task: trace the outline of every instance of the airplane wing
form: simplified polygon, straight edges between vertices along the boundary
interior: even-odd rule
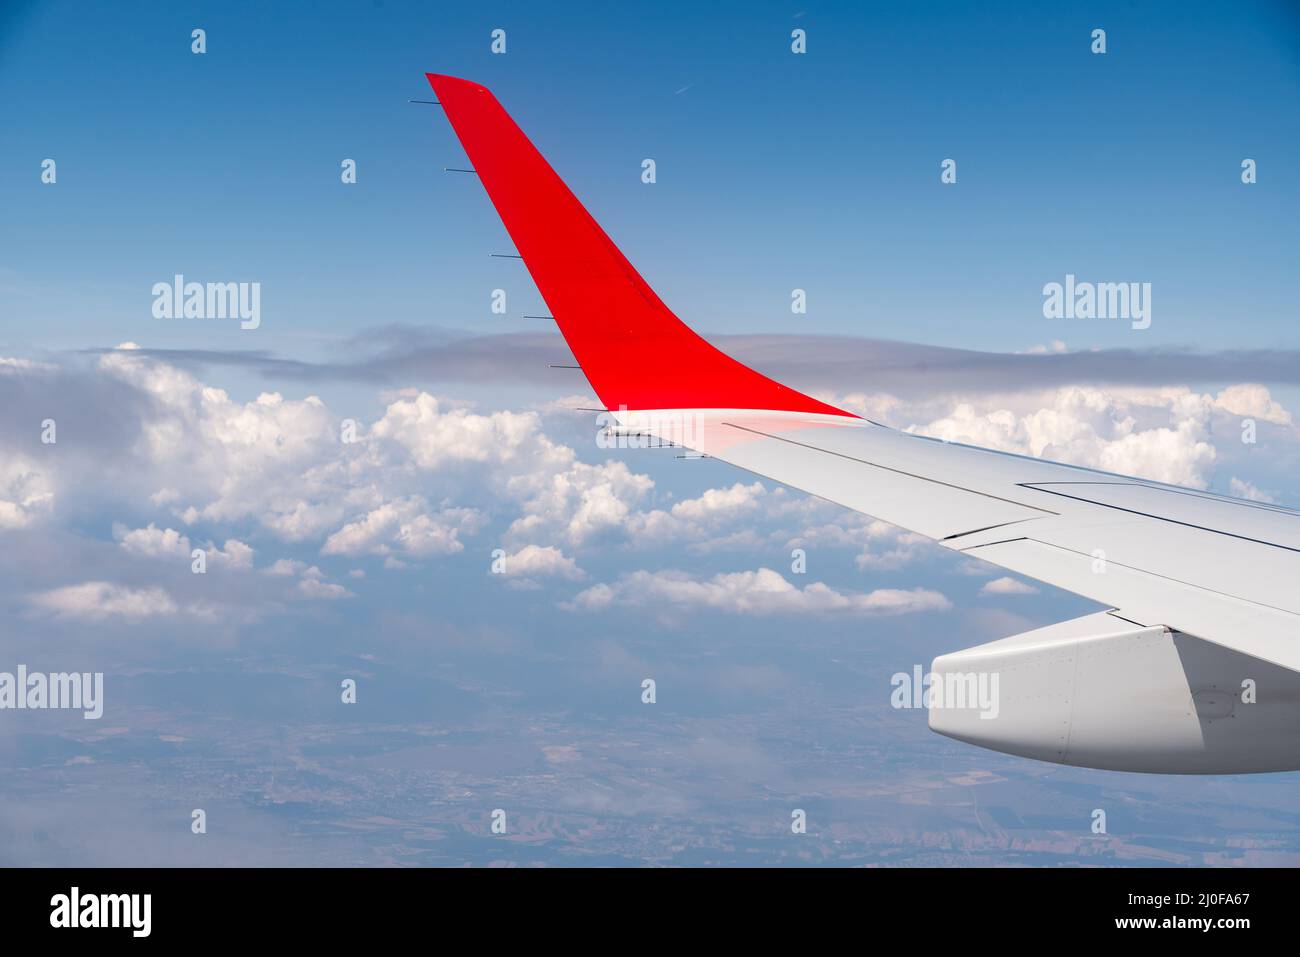
[[[1208,684],[1236,693],[1241,682],[1275,665],[1291,710],[1275,713],[1274,722],[1300,722],[1300,687],[1287,684],[1300,662],[1300,514],[1290,509],[903,433],[856,416],[774,382],[717,350],[692,331],[664,305],[485,87],[465,80],[429,74],[429,81],[578,363],[619,430],[656,436],[931,538],[947,547],[1103,603],[1112,609],[1095,637],[1120,643],[1086,645],[1087,650],[1127,652],[1141,635],[1158,634],[1173,648],[1190,637],[1227,650]],[[1216,731],[1209,731],[1185,651],[1152,681],[1173,682],[1173,702],[1201,725],[1195,746],[1203,758]],[[1064,654],[1070,682],[1076,682],[1088,635],[1054,633],[1029,644],[1037,654]],[[1154,770],[1264,770],[1270,767],[1230,767],[1242,752],[1235,758],[1217,752],[1198,766],[1150,767]],[[1269,760],[1300,768],[1300,747],[1290,743],[1283,757]],[[980,736],[961,727],[936,729],[972,740]],[[1075,744],[1056,749],[1067,761]],[[1135,761],[1154,764],[1145,751]]]

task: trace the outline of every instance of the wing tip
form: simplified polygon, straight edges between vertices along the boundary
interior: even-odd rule
[[[858,418],[855,414],[816,399],[769,378],[717,349],[689,328],[662,303],[483,84],[463,78],[426,71],[427,78],[552,312],[559,319],[560,329],[591,384],[607,408],[654,409],[736,408],[802,412]],[[590,293],[554,260],[557,246],[578,247],[577,260],[601,258],[610,262],[606,272],[622,281],[624,314],[631,317],[621,334],[601,321],[605,313],[589,304]],[[678,366],[678,374],[667,379],[653,362],[627,365],[628,352],[641,353],[651,343],[653,355]]]
[[[436,94],[440,95],[446,92],[454,91],[484,94],[492,97],[491,91],[485,86],[477,82],[465,78],[442,74],[426,72],[425,76]]]

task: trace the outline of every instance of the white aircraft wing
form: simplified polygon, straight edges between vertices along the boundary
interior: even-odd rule
[[[785,412],[664,410],[620,413],[621,424],[629,433],[650,432],[755,473],[933,539],[944,546],[1114,607],[1125,620],[1145,626],[1160,625],[1300,671],[1300,515],[1295,510],[918,436],[859,419]]]
[[[430,74],[429,81],[568,345],[617,430],[651,434],[936,540],[946,547],[1109,605],[1110,611],[943,656],[932,667],[948,694],[970,675],[997,680],[999,707],[975,709],[932,698],[930,725],[945,734],[997,749],[1053,761],[1132,770],[1209,772],[1300,769],[1300,514],[1288,509],[903,433],[863,419],[778,383],[724,354],[696,334],[664,305],[487,89],[471,81]]]

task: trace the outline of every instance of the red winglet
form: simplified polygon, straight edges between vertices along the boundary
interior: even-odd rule
[[[470,81],[431,73],[426,75],[518,251],[589,382],[607,409],[754,409],[844,415],[850,414],[775,382],[716,349],[688,327],[663,304],[488,90]]]

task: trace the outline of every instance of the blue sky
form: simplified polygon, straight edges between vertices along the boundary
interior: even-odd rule
[[[9,3],[0,15],[0,216],[0,666],[106,672],[106,717],[0,711],[0,823],[0,863],[1300,863],[1293,775],[1191,781],[1058,768],[982,752],[929,734],[924,713],[890,708],[890,676],[950,651],[1095,610],[1089,602],[964,561],[905,533],[710,462],[597,447],[589,393],[544,325],[515,317],[544,310],[505,235],[475,178],[441,171],[464,156],[427,90],[426,69],[487,83],[660,294],[685,319],[776,375],[883,422],[928,434],[1295,505],[1299,344],[1294,330],[1300,20],[1283,4],[999,4],[578,6],[389,3]],[[180,272],[193,281],[259,281],[262,325],[153,318],[151,286]],[[1041,288],[1065,277],[1153,284],[1153,324],[1044,319]],[[1089,829],[1095,807],[1110,809],[1112,836],[1097,842]],[[515,823],[505,840],[485,827],[497,806]],[[789,813],[810,811],[805,844],[789,836]],[[878,593],[898,599],[897,615],[866,610]],[[190,834],[193,808],[210,811],[209,834]],[[494,288],[508,290],[509,316],[489,313]],[[341,679],[359,681],[357,705],[339,702]],[[507,54],[489,52],[491,29],[507,30]],[[192,548],[208,551],[207,574],[190,573]],[[1242,419],[1259,422],[1258,444],[1240,442]],[[939,183],[943,159],[957,159],[957,184]],[[790,312],[793,288],[808,291],[808,314]],[[793,29],[807,30],[808,54],[789,52]],[[189,52],[193,28],[207,30],[207,54]],[[1259,183],[1240,182],[1245,157],[1258,161]],[[44,419],[58,421],[58,443],[38,441]],[[339,182],[344,158],[357,160],[358,183]],[[1107,53],[1089,52],[1094,27],[1107,30]],[[57,184],[40,182],[43,159],[57,160]],[[658,703],[641,703],[644,678],[658,681]],[[642,159],[657,161],[657,183],[640,182]],[[499,547],[512,571],[490,572]]]
[[[1284,4],[1240,4],[1221,17],[1213,4],[1068,4],[660,5],[651,9],[423,4],[144,4],[128,10],[89,2],[13,6],[0,68],[8,119],[3,164],[5,303],[46,346],[100,344],[105,334],[148,338],[152,345],[212,345],[207,331],[160,327],[142,304],[158,275],[247,275],[263,282],[268,318],[254,345],[302,355],[371,323],[401,321],[480,331],[505,325],[487,313],[488,290],[502,285],[525,301],[535,294],[511,265],[487,258],[507,242],[474,182],[440,171],[463,156],[438,111],[404,102],[427,94],[425,69],[469,76],[490,85],[669,303],[706,331],[835,332],[1012,351],[1057,337],[1076,349],[1132,344],[1138,333],[1103,324],[1053,325],[1040,314],[1042,285],[1066,275],[1152,282],[1155,316],[1140,342],[1218,348],[1286,345],[1293,298],[1285,273],[1296,241],[1299,53],[1294,13]],[[40,189],[39,160],[59,161],[58,189]],[[1243,187],[1238,164],[1248,156],[1259,163],[1259,183]],[[359,161],[356,188],[338,183],[342,158]],[[790,315],[793,287],[809,290],[809,314]],[[958,184],[940,187],[939,162],[957,159]],[[808,55],[788,52],[793,27],[809,31]],[[208,54],[190,54],[189,30],[208,30]],[[489,53],[489,31],[507,29],[507,55]],[[1089,31],[1107,29],[1107,54],[1091,54]],[[657,160],[658,183],[640,183],[640,161]],[[219,344],[253,347],[228,329]]]

